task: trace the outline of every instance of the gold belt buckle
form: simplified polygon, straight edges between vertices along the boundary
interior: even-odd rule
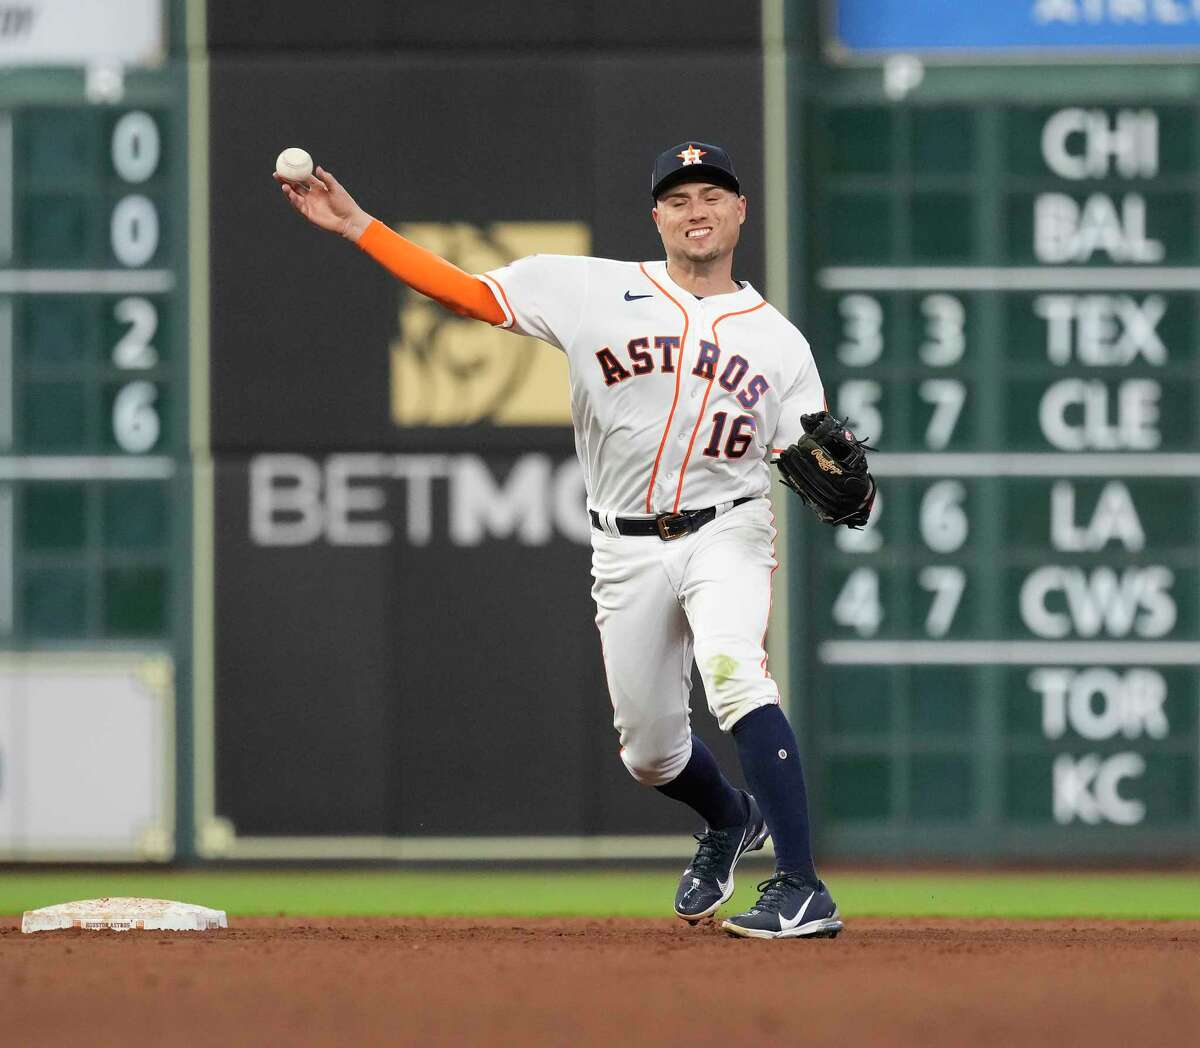
[[[654,518],[660,539],[664,541],[673,541],[690,533],[691,529],[688,523],[688,519],[684,514],[674,513],[663,513]],[[679,530],[672,530],[678,525]]]

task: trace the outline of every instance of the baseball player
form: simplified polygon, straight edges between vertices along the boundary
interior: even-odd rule
[[[835,936],[842,928],[835,902],[813,866],[804,778],[796,739],[785,717],[763,646],[770,607],[776,533],[768,497],[770,456],[788,449],[791,465],[784,475],[820,512],[823,505],[805,477],[861,479],[866,469],[835,442],[850,435],[825,412],[822,384],[806,339],[749,284],[732,278],[732,260],[748,205],[728,153],[714,145],[689,141],[662,152],[653,165],[651,210],[667,259],[642,263],[538,254],[475,277],[403,238],[361,209],[333,175],[319,167],[305,186],[278,179],[289,203],[312,224],[345,237],[411,287],[457,313],[548,342],[567,355],[572,415],[593,530],[592,589],[621,757],[633,779],[691,807],[707,824],[675,896],[675,913],[692,924],[715,913],[734,894],[734,867],[742,855],[773,839],[778,869],[759,888],[757,904],[721,924],[733,935],[762,938]],[[693,661],[698,665],[711,712],[734,740],[750,793],[734,788],[690,726],[689,696]],[[821,516],[833,523],[864,523],[874,493],[861,485]]]

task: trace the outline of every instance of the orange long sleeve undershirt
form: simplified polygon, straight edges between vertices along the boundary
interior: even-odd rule
[[[489,285],[482,279],[467,273],[434,253],[411,242],[378,220],[372,220],[357,242],[360,248],[414,290],[437,301],[454,312],[496,325],[504,322],[506,317]]]

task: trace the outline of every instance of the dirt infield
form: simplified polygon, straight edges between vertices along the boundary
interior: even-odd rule
[[[1184,1045],[1200,1030],[1200,923],[1151,923],[849,920],[837,940],[766,942],[731,939],[714,925],[692,928],[675,921],[595,920],[237,919],[229,931],[202,934],[53,932],[22,936],[15,918],[0,918],[0,1042],[20,1045],[433,1044],[676,1045],[801,1044],[880,1045]]]

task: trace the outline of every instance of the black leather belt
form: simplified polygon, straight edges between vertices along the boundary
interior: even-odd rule
[[[717,517],[717,506],[696,510],[687,510],[677,513],[662,513],[652,518],[616,517],[614,523],[619,534],[627,536],[656,536],[665,541],[671,541],[696,531]],[[599,514],[594,510],[589,510],[593,528],[603,530]],[[758,496],[747,496],[733,500],[731,508],[736,507],[752,500]]]

